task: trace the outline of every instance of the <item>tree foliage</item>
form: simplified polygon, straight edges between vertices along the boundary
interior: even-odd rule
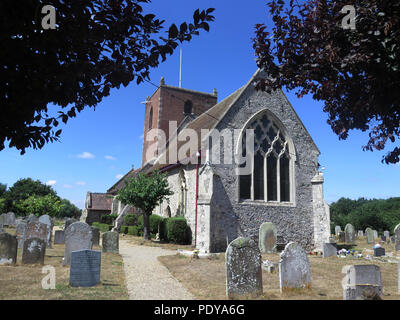
[[[270,92],[285,86],[288,90],[297,89],[298,98],[310,93],[315,100],[325,101],[324,110],[329,116],[328,123],[340,139],[347,139],[350,130],[355,129],[369,132],[369,139],[363,147],[364,151],[383,150],[386,145],[398,141],[400,133],[400,45],[400,2],[389,0],[307,0],[301,3],[295,1],[271,0],[268,4],[274,27],[270,30],[263,24],[256,24],[256,37],[252,40],[257,58],[257,63],[268,75],[268,79],[259,79],[256,88]],[[346,19],[346,13],[342,13],[342,8],[347,5],[353,5],[356,11],[355,30],[342,28],[342,20]],[[400,148],[396,146],[382,157],[384,163],[395,163],[399,161]]]
[[[123,203],[139,208],[143,211],[144,227],[144,239],[150,239],[150,228],[149,217],[156,206],[159,205],[162,200],[173,194],[168,185],[168,181],[165,174],[160,173],[158,170],[149,175],[144,173],[140,173],[136,176],[129,179],[125,180],[125,186],[118,192],[117,199]]]
[[[61,202],[59,197],[49,194],[45,196],[38,196],[34,195],[29,197],[26,199],[17,201],[15,205],[18,209],[19,213],[23,213],[25,215],[33,214],[39,216],[46,214],[52,217],[58,217],[60,212],[61,206]]]
[[[173,23],[166,31],[164,22],[151,13],[145,14],[142,4],[148,4],[151,0],[84,0],[74,1],[52,0],[25,0],[22,6],[17,0],[2,0],[0,4],[0,10],[3,14],[0,24],[2,49],[0,53],[0,103],[2,107],[2,115],[0,119],[0,150],[4,149],[4,142],[9,140],[9,146],[17,148],[23,154],[28,147],[41,148],[48,142],[52,142],[59,139],[62,130],[53,131],[61,122],[65,123],[86,107],[94,107],[105,97],[109,95],[110,89],[128,85],[133,79],[138,84],[149,79],[150,69],[156,67],[174,52],[179,43],[190,40],[202,30],[210,31],[208,22],[215,20],[212,14],[213,8],[201,11],[197,8],[191,22],[184,22],[178,27]],[[42,29],[42,20],[46,16],[40,13],[44,5],[53,5],[56,13],[56,29]]]

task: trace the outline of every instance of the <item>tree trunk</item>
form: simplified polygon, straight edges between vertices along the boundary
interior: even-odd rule
[[[143,236],[145,240],[151,240],[150,229],[150,225],[149,218],[150,214],[145,213],[143,214],[144,220],[144,234]]]

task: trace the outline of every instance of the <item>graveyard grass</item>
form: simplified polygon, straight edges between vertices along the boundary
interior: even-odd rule
[[[356,258],[350,256],[345,258],[314,256],[308,255],[311,271],[311,285],[309,289],[289,289],[280,294],[279,275],[278,269],[273,273],[262,270],[263,286],[263,296],[258,299],[273,300],[342,300],[343,296],[341,281],[345,275],[341,273],[343,266],[354,264],[375,264],[379,266],[381,271],[383,286],[383,300],[400,300],[400,294],[398,293],[397,270],[397,263],[385,263]],[[193,259],[181,255],[163,256],[158,258],[169,270],[197,299],[226,300],[226,282],[225,255],[222,253],[217,255],[217,259]],[[362,238],[356,241],[356,246],[352,249],[361,250],[365,248],[371,251],[363,251],[367,254],[373,255],[372,245],[367,245],[365,240]],[[275,262],[279,262],[280,258],[279,253],[274,254],[262,254],[262,260],[269,260]],[[394,244],[385,244],[386,252],[394,252]]]
[[[125,276],[122,257],[118,254],[112,253],[102,253],[100,283],[94,287],[86,288],[78,288],[69,286],[69,266],[62,266],[62,259],[64,255],[65,245],[57,244],[53,244],[51,248],[47,248],[45,258],[44,265],[21,265],[22,254],[22,250],[18,249],[18,253],[16,266],[0,266],[0,300],[125,300],[129,299],[128,292],[126,287]],[[48,265],[54,266],[56,271],[56,289],[43,289],[41,284],[43,279],[48,273],[41,274],[42,267]],[[15,229],[5,229],[8,233],[15,234]],[[101,251],[101,248],[94,246],[93,249]]]

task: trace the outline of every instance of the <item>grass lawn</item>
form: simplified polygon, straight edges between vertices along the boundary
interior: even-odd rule
[[[125,300],[129,298],[126,286],[122,257],[118,254],[110,253],[102,253],[100,282],[97,286],[88,288],[78,288],[69,286],[69,266],[62,266],[62,259],[64,255],[65,245],[53,244],[53,248],[47,248],[45,258],[44,265],[21,265],[22,250],[18,248],[17,262],[15,266],[0,266],[0,300],[49,300],[53,299],[62,300]],[[54,267],[56,271],[56,289],[42,289],[41,281],[48,273],[42,274],[42,266],[50,265]],[[5,229],[8,233],[15,234],[15,229]],[[101,247],[95,247],[92,249],[101,251]]]
[[[343,266],[350,264],[375,264],[380,267],[383,284],[383,300],[399,300],[398,286],[397,263],[392,263],[362,259],[351,256],[344,258],[333,257],[325,258],[308,255],[311,271],[311,289],[295,289],[281,294],[279,284],[279,275],[278,271],[271,273],[263,270],[262,274],[264,295],[259,299],[276,300],[342,300],[342,288],[341,281],[344,276],[341,272]],[[217,259],[192,259],[181,255],[165,256],[158,258],[169,270],[193,295],[199,299],[226,299],[226,281],[225,258],[224,253],[218,254]],[[364,256],[367,254],[373,255],[372,245],[367,245],[364,239],[358,239],[354,249],[362,250],[366,248],[371,251],[364,250]],[[280,258],[279,253],[274,254],[263,254],[261,259],[275,262],[279,262]],[[386,253],[392,252],[394,257],[396,255],[393,251],[393,244],[385,244]]]

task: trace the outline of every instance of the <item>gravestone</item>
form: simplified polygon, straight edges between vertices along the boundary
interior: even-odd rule
[[[398,224],[394,229],[395,245],[395,249],[396,251],[400,250],[400,224]]]
[[[119,234],[120,233],[116,232],[108,231],[110,232],[105,232],[102,237],[102,251],[104,252],[108,252],[119,253]]]
[[[372,294],[377,294],[380,298],[382,295],[382,282],[380,268],[375,265],[347,265],[342,268],[342,273],[345,273],[345,276],[342,281],[343,293],[343,300],[355,300],[364,299]]]
[[[361,230],[359,230],[358,233],[358,237],[363,237],[364,235],[363,231]]]
[[[280,281],[280,289],[282,293],[285,289],[293,288],[309,288],[311,284],[310,265],[305,250],[298,244],[294,242],[289,242],[286,246],[284,250],[280,255],[279,273]]]
[[[277,244],[277,230],[274,224],[270,222],[266,222],[262,223],[259,229],[259,248],[261,253],[275,253],[277,249],[276,242]]]
[[[70,273],[69,284],[74,287],[91,287],[96,285],[100,282],[101,260],[101,251],[88,250],[83,250],[75,251],[71,252]]]
[[[335,229],[335,235],[338,236],[341,231],[342,231],[340,226],[336,226]]]
[[[330,236],[329,239],[329,243],[331,243],[336,244],[336,240],[335,240],[334,236]]]
[[[15,227],[16,225],[16,221],[15,214],[13,212],[9,212],[4,215],[4,225],[7,225],[9,227]]]
[[[4,226],[4,214],[1,214],[0,217],[0,228],[3,228]]]
[[[378,232],[375,230],[373,230],[374,239],[378,238]]]
[[[47,229],[46,246],[49,248],[51,248],[51,244],[53,227],[54,224],[52,220],[49,215],[41,215],[39,218],[39,222],[43,223],[47,225]]]
[[[56,230],[54,236],[54,244],[65,244],[65,231],[63,230]]]
[[[47,225],[42,223],[38,221],[33,221],[29,223],[28,223],[25,235],[25,240],[32,238],[37,238],[42,239],[47,242],[47,233],[48,235],[47,229]]]
[[[18,244],[18,248],[21,249],[23,248],[23,244],[25,240],[26,234],[26,232],[28,225],[26,221],[20,221],[16,226],[16,233]]]
[[[2,232],[4,233],[0,233],[0,265],[7,264],[15,264],[17,259],[17,250],[18,244],[17,237],[12,235],[8,233]]]
[[[337,248],[336,244],[332,243],[324,243],[323,246],[323,257],[326,258],[332,256],[337,256]]]
[[[45,239],[35,238],[29,238],[24,241],[23,251],[22,256],[22,264],[44,264],[44,260],[46,248],[46,241]]]
[[[344,231],[340,231],[339,234],[339,241],[340,243],[344,243],[345,241],[345,233]]]
[[[93,246],[99,246],[100,242],[100,230],[96,227],[91,226],[92,232],[92,240]]]
[[[390,232],[388,231],[384,231],[384,233],[383,233],[387,240],[388,239],[390,238]]]
[[[226,292],[228,299],[234,299],[242,297],[251,296],[255,297],[261,295],[263,291],[262,282],[261,255],[258,246],[253,239],[240,237],[231,242],[228,246],[226,252]]]
[[[30,214],[27,219],[27,223],[33,222],[37,222],[38,221],[38,217],[33,214]]]
[[[382,235],[381,236],[381,241],[386,242],[386,236]]]
[[[375,248],[374,249],[374,256],[376,257],[385,256],[385,248],[381,247],[377,247]]]
[[[72,251],[77,251],[89,249],[92,250],[92,232],[91,227],[87,224],[83,222],[74,222],[68,226],[65,232],[65,252],[63,260],[63,265],[70,265],[70,256]]]
[[[67,230],[68,226],[75,222],[77,222],[79,221],[73,218],[67,218],[64,225],[64,231]]]
[[[350,224],[347,224],[345,227],[345,242],[349,244],[351,244],[355,242],[355,231],[354,227]]]
[[[391,236],[390,239],[390,243],[395,244],[395,236]]]
[[[366,228],[365,232],[366,240],[368,244],[374,243],[374,238],[373,231],[370,227]]]

